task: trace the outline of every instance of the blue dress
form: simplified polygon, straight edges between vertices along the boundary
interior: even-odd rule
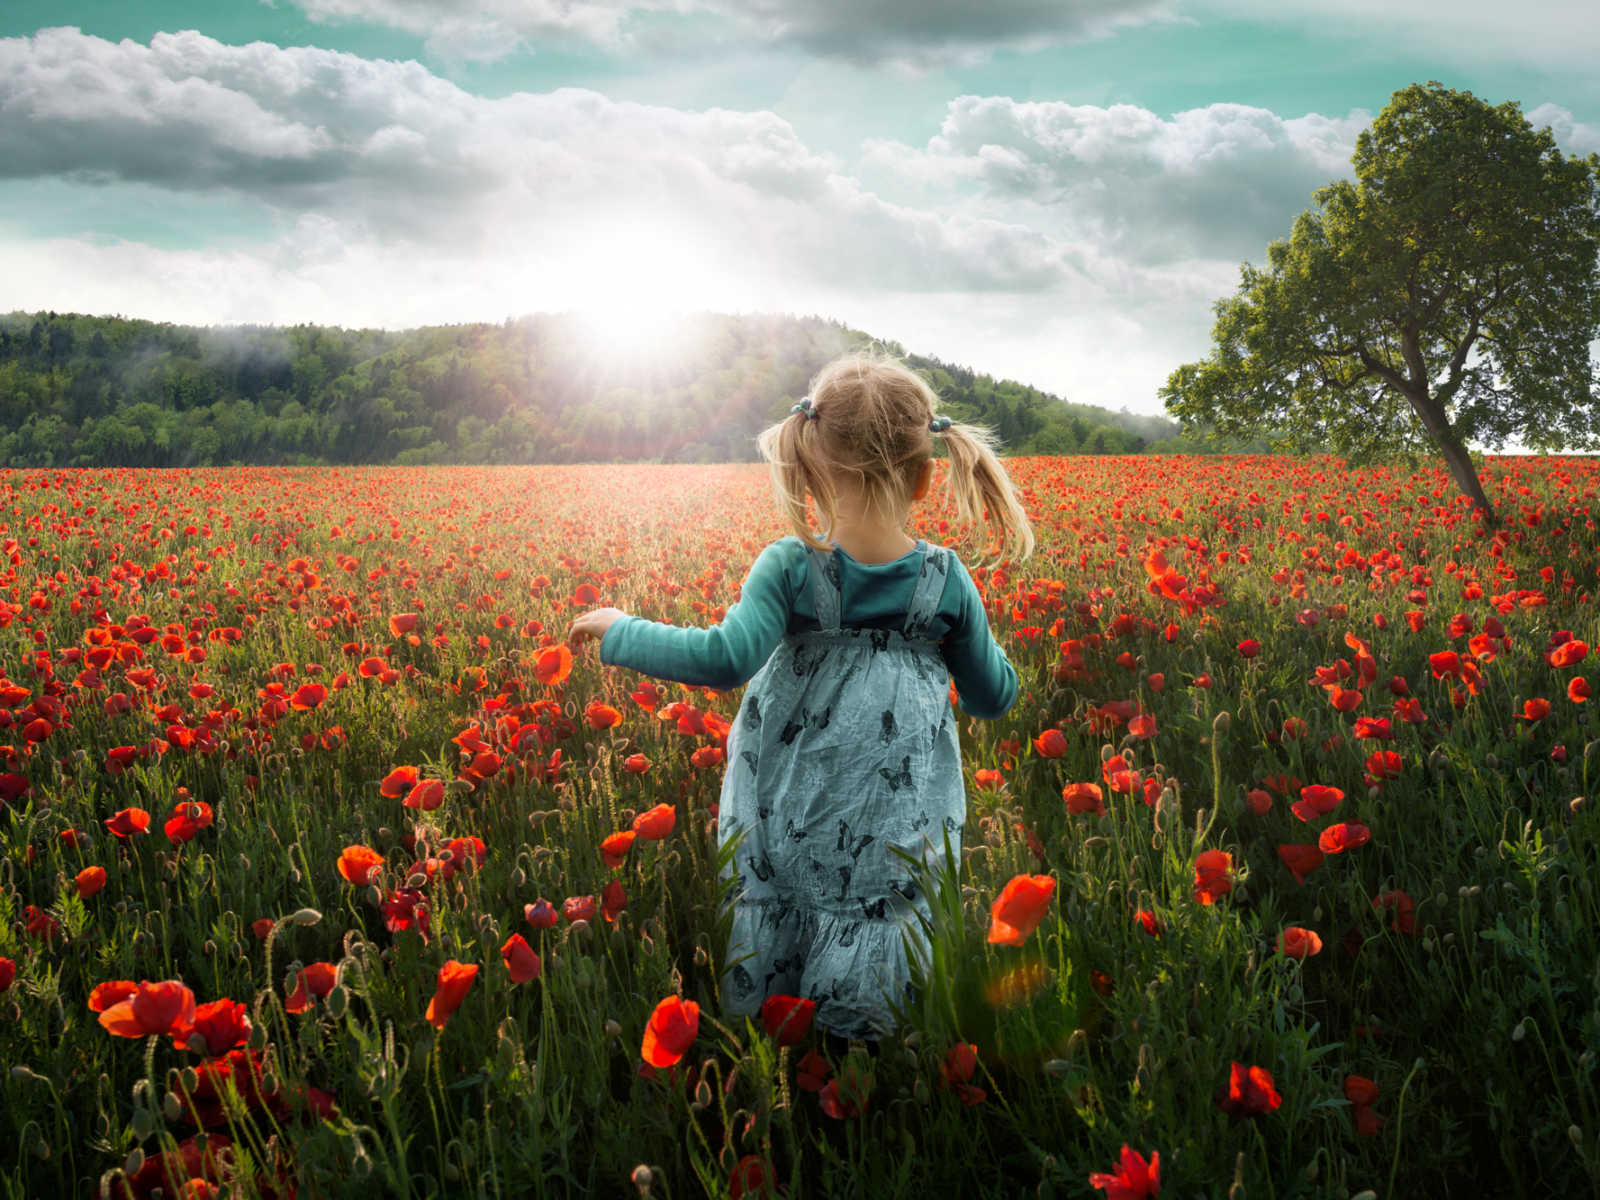
[[[928,916],[929,905],[906,858],[941,868],[947,843],[958,860],[966,806],[957,734],[949,700],[949,676],[937,642],[927,636],[954,558],[948,550],[919,540],[920,570],[902,629],[840,629],[839,558],[808,547],[819,630],[787,634],[748,685],[727,740],[727,760],[719,806],[719,839],[741,838],[732,861],[732,930],[722,982],[722,1007],[733,1014],[755,1015],[767,995],[790,994],[815,1000],[817,1024],[843,1037],[876,1039],[894,1028],[889,1002],[905,1002],[911,990],[905,939],[927,946],[917,915]]]

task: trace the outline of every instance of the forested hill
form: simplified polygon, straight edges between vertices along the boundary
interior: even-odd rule
[[[870,336],[820,318],[703,315],[686,318],[656,352],[622,353],[572,315],[538,315],[504,323],[422,328],[399,332],[309,326],[196,328],[109,317],[15,313],[0,317],[0,464],[15,466],[192,466],[237,463],[521,463],[629,460],[698,462],[754,459],[756,431],[787,414],[819,367],[842,350],[873,344]],[[949,416],[992,426],[1011,454],[1137,453],[1178,434],[1172,421],[1073,404],[1017,382],[1001,381],[929,357],[904,356],[934,382]]]

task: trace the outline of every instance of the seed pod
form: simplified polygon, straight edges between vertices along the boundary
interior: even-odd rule
[[[154,1114],[147,1108],[139,1107],[134,1110],[130,1123],[136,1139],[141,1142],[150,1137],[155,1132],[156,1122]],[[138,1172],[136,1167],[133,1173]]]

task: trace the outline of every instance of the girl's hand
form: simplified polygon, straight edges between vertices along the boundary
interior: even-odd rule
[[[627,614],[618,609],[609,607],[591,610],[573,621],[567,637],[568,645],[577,650],[586,638],[601,639],[608,628]]]

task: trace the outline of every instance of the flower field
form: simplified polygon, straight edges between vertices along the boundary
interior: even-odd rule
[[[1600,688],[1600,461],[1491,458],[1482,475],[1504,523],[1485,529],[1440,471],[1348,470],[1326,459],[1012,459],[1039,542],[1033,559],[983,569],[982,546],[935,504],[917,508],[912,533],[955,547],[977,581],[1024,692],[1004,719],[959,721],[970,803],[960,875],[938,880],[931,956],[901,1030],[878,1047],[829,1045],[803,1002],[777,997],[756,1021],[723,1017],[715,812],[735,694],[654,683],[563,645],[572,617],[599,604],[688,625],[719,620],[760,548],[785,532],[760,466],[0,472],[0,1196],[404,1196],[1344,1196],[1569,1194],[1600,1175],[1599,741],[1589,689]]]

